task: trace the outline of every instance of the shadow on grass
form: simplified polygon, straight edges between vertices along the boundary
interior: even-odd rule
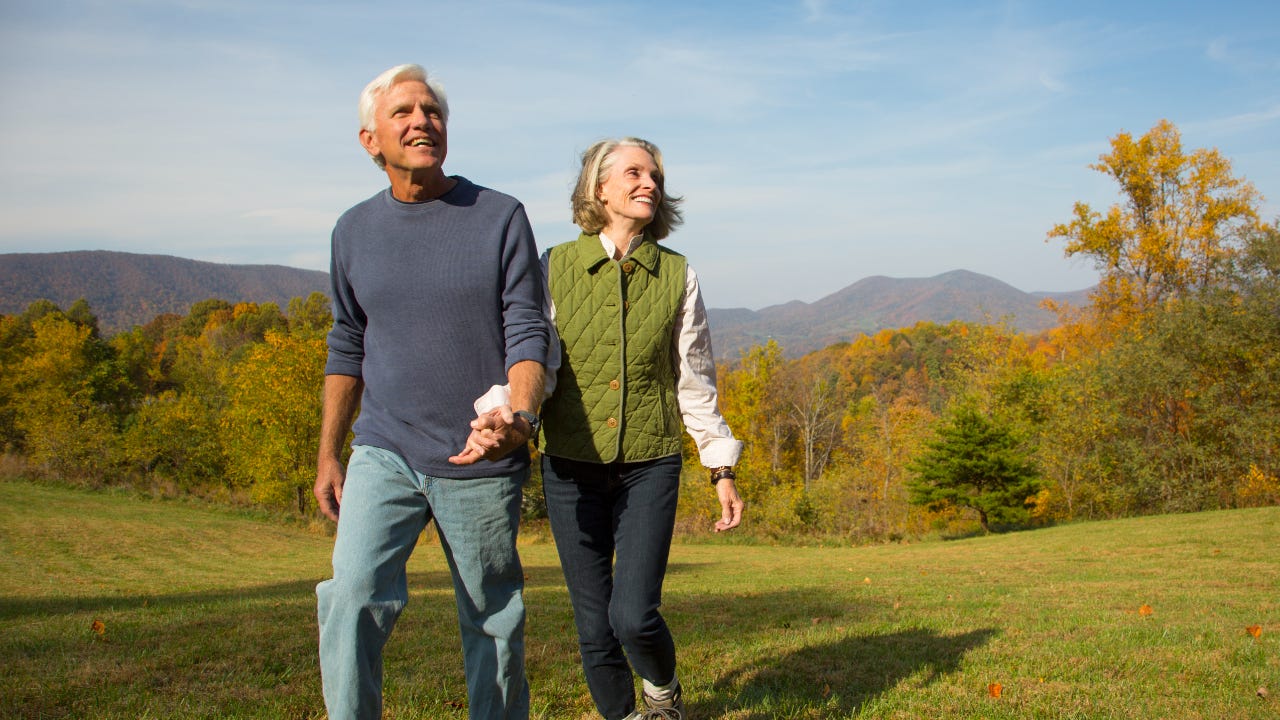
[[[907,679],[924,673],[923,684],[933,683],[941,676],[956,672],[968,652],[987,643],[996,633],[996,629],[981,629],[954,635],[942,635],[927,629],[910,629],[883,635],[849,637],[833,642],[814,644],[749,667],[733,670],[715,684],[711,706],[698,708],[699,715],[710,715],[748,708],[823,708],[825,715],[853,716],[866,703]],[[772,713],[755,711],[748,715],[734,714],[735,718],[762,720],[773,717]]]
[[[304,596],[314,599],[314,588],[329,575],[313,579],[271,584],[166,594],[160,593],[81,596],[76,595],[35,597],[0,596],[0,619],[67,614],[86,611],[123,610],[136,607],[155,606],[175,607],[186,605],[205,605],[237,600],[248,601],[292,601]],[[411,595],[424,591],[442,591],[452,595],[453,589],[451,577],[447,571],[409,572],[408,585]],[[563,586],[563,577],[558,566],[525,566],[526,589],[548,586]]]
[[[312,718],[323,716],[316,659],[314,581],[309,579],[199,592],[53,598],[0,598],[0,619],[17,619],[20,632],[0,641],[0,663],[16,678],[11,699],[26,709],[16,717],[126,717],[146,709],[155,716]],[[853,715],[870,700],[908,679],[930,681],[958,669],[966,653],[988,641],[994,629],[947,636],[917,628],[876,636],[833,637],[832,629],[882,613],[882,605],[820,587],[755,593],[708,593],[700,588],[670,592],[663,608],[695,677],[697,665],[726,657],[740,657],[737,666],[718,667],[720,679],[691,708],[701,717],[731,715],[738,720],[770,720],[786,711],[822,712],[824,717]],[[411,573],[412,600],[387,649],[389,701],[407,706],[465,700],[451,583],[447,571]],[[529,614],[528,659],[532,689],[547,718],[578,717],[590,706],[578,661],[571,614],[558,565],[527,565]],[[746,636],[755,636],[776,650],[763,661],[737,652]],[[90,619],[100,611],[106,624],[103,638],[90,628]],[[27,618],[39,615],[54,621],[25,625]],[[437,717],[459,717],[461,711],[441,710]]]

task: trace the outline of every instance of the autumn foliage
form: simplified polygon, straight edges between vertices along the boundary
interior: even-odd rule
[[[1062,242],[1065,255],[1091,260],[1102,276],[1088,307],[1057,307],[1061,326],[1040,335],[1025,335],[1011,322],[923,324],[863,335],[799,358],[771,340],[724,361],[719,370],[721,410],[746,447],[738,468],[739,488],[749,502],[744,533],[777,540],[804,538],[864,542],[1026,527],[1074,519],[1279,504],[1280,487],[1280,231],[1258,218],[1259,195],[1216,150],[1183,151],[1178,129],[1163,121],[1140,137],[1119,133],[1094,168],[1116,182],[1120,200],[1103,212],[1078,202],[1065,223],[1047,224],[1049,242]],[[306,514],[315,512],[308,490],[313,479],[329,307],[323,295],[315,294],[280,307],[211,299],[107,339],[101,336],[91,309],[81,301],[66,310],[38,301],[20,315],[0,316],[0,449],[23,458],[32,472],[90,483],[132,482],[168,491],[237,499]],[[704,482],[682,483],[680,527],[705,529],[719,510]],[[692,452],[686,452],[691,478],[702,478]]]

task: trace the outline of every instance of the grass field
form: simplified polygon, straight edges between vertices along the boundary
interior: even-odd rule
[[[956,541],[841,549],[680,543],[674,550],[663,610],[676,634],[688,707],[693,720],[884,718],[1280,718],[1280,507],[1094,523]],[[315,652],[314,584],[327,575],[331,539],[315,532],[207,506],[11,481],[0,485],[0,718],[251,718],[299,720],[324,717]],[[452,591],[437,545],[422,544],[410,564],[411,601],[386,651],[386,717],[396,720],[467,717]],[[534,718],[573,720],[594,717],[578,665],[567,599],[552,545],[533,542],[521,547],[527,571],[528,657]]]

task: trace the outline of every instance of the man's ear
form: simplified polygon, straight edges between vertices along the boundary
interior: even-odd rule
[[[375,134],[366,129],[360,129],[358,137],[361,144],[372,157],[380,156],[380,145]]]

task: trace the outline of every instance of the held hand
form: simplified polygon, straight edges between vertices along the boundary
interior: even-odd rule
[[[320,511],[327,517],[336,522],[338,519],[343,487],[345,480],[345,470],[340,462],[330,459],[319,462],[317,470],[317,477],[313,492],[318,502]]]
[[[728,531],[740,525],[745,504],[739,495],[733,478],[724,478],[717,482],[716,491],[722,510],[722,517],[715,525],[715,532]]]
[[[509,405],[502,405],[478,417],[470,423],[472,429],[464,448],[460,453],[449,458],[449,462],[458,465],[470,465],[482,460],[496,461],[527,442],[532,431],[523,419],[517,418]]]

